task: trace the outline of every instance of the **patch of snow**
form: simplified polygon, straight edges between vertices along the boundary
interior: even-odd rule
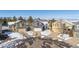
[[[70,38],[68,34],[58,34],[60,35],[56,36],[62,40],[63,38],[63,40],[67,40],[71,38],[71,36]]]
[[[51,31],[49,30],[44,30],[46,31],[42,31],[41,34],[43,36],[47,36],[51,34]]]
[[[27,33],[28,35],[33,36],[33,31],[28,31]]]
[[[41,38],[44,38],[46,36],[41,36]]]
[[[17,32],[14,32],[8,35],[10,38],[17,39],[25,39],[27,37],[25,37],[21,34]]]
[[[42,29],[40,28],[34,28],[34,31],[42,31]]]
[[[47,22],[43,22],[45,21],[41,22],[45,25],[49,23]]]
[[[23,41],[23,39],[18,39],[20,40],[17,39],[15,40],[10,40],[5,42],[1,44],[0,43],[0,48],[13,48],[19,44],[21,44]]]
[[[14,22],[8,22],[8,25],[12,25],[16,23]]]
[[[17,23],[21,21],[22,20],[19,20],[15,22],[8,22],[8,25],[12,25]]]
[[[2,26],[2,30],[11,29],[7,26]]]

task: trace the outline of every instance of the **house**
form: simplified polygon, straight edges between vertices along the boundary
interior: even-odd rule
[[[79,21],[77,22],[73,22],[74,24],[74,37],[78,39],[79,39]]]
[[[41,32],[44,32],[46,30],[48,30],[48,20],[38,20],[38,19],[33,22],[34,31],[33,29],[35,36],[41,36]],[[44,33],[44,34],[45,34],[46,33]],[[47,34],[48,34],[48,33],[47,32]]]
[[[8,22],[14,22],[14,20],[10,20],[4,19],[0,19],[0,33],[2,33],[2,30],[10,30]]]
[[[44,32],[44,30],[48,29],[48,20],[44,20],[40,19],[39,21],[39,19],[35,19],[33,23],[33,26],[36,27],[41,28]]]
[[[25,31],[25,21],[23,20],[18,20],[15,22],[8,22],[9,26],[12,31],[22,32]]]
[[[68,21],[69,20],[65,20],[59,19],[61,20],[57,20],[54,22],[52,22],[52,31],[56,34],[62,34],[60,33],[65,34],[69,34],[70,37],[73,37],[73,30],[74,32],[73,28],[74,24],[73,23]]]
[[[73,33],[74,29],[73,30],[74,24],[73,23],[67,20],[63,20],[63,33],[65,34],[69,34],[70,37],[73,37]]]
[[[59,34],[63,32],[63,26],[62,21],[58,20],[54,22],[52,22],[52,30],[55,34]]]

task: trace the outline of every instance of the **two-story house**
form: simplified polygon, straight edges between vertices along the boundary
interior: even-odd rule
[[[9,28],[13,31],[15,31],[20,32],[25,31],[25,21],[23,20],[18,20],[15,22],[9,22],[8,25],[9,23]]]

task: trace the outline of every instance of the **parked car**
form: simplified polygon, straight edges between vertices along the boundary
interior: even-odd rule
[[[2,32],[3,34],[8,35],[12,33],[12,31],[10,30],[2,30]]]
[[[9,37],[8,35],[0,33],[0,40],[4,40]]]
[[[8,36],[12,39],[25,39],[25,37],[21,34],[17,32],[14,32],[10,30],[2,30],[2,33]]]

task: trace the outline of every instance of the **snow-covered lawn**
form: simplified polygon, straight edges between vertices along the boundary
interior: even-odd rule
[[[34,28],[34,31],[42,31],[42,29],[40,28]]]
[[[12,32],[12,33],[8,35],[11,39],[25,39],[27,37],[25,37],[21,34],[17,32]]]
[[[48,36],[52,33],[51,32],[50,30],[44,30],[46,31],[41,31],[41,35],[44,36]]]
[[[0,30],[10,29],[8,26],[2,26],[2,29]]]
[[[48,37],[51,35],[51,31],[49,30],[44,30],[46,31],[41,31],[41,38]]]
[[[41,34],[41,36],[42,38],[46,36],[50,36],[51,35],[51,31],[49,30],[42,31],[39,29],[40,30],[36,30],[36,32],[42,33]],[[35,31],[30,31],[25,32],[30,36],[34,36],[34,33]]]
[[[5,48],[9,48],[7,47],[11,48],[14,47],[20,43],[20,44],[24,42],[21,42],[27,38],[25,37],[21,34],[17,32],[13,32],[7,35],[11,38],[11,40],[7,40],[7,41],[0,44],[1,49],[2,47]]]
[[[71,38],[71,36],[70,38],[68,34],[60,34],[57,36],[59,39],[59,41],[66,40],[72,39]]]
[[[17,39],[15,40],[10,40],[5,42],[1,44],[0,43],[0,48],[14,48],[18,45],[24,43],[24,41],[23,40],[25,39]]]
[[[7,35],[12,39],[24,39],[25,37],[21,34],[18,32],[13,32],[10,30],[5,30],[1,31],[4,32],[2,33]]]
[[[28,31],[26,32],[29,36],[33,36],[33,31]]]

